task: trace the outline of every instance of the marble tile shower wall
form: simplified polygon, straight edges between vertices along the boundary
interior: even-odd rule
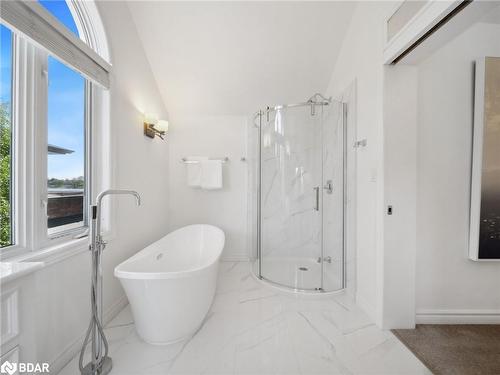
[[[314,209],[315,203],[315,193],[313,188],[321,183],[321,133],[317,131],[321,125],[321,116],[311,116],[308,108],[301,107],[284,110],[279,110],[271,114],[269,122],[263,122],[262,139],[262,250],[263,258],[316,258],[320,255],[321,237],[321,214]]]

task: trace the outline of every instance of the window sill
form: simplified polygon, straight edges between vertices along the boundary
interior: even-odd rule
[[[0,264],[5,263],[12,263],[22,264],[27,263],[40,263],[36,269],[43,268],[62,261],[70,257],[83,253],[89,249],[89,240],[88,236],[76,239],[73,239],[38,250],[31,250],[24,248],[15,246],[12,248],[7,248],[0,258]],[[114,234],[111,230],[103,233],[103,239],[108,243],[114,239]],[[4,282],[2,276],[0,276],[0,282]]]
[[[0,284],[4,286],[7,283],[15,280],[26,275],[36,271],[44,267],[44,262],[0,262]]]
[[[42,262],[45,267],[81,253],[88,250],[88,237],[84,237],[84,238],[72,240],[36,251],[26,251],[19,255],[5,260],[9,262]]]

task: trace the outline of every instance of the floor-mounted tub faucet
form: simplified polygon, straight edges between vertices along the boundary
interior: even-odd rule
[[[96,205],[90,205],[91,226],[90,231],[90,248],[92,259],[91,303],[91,319],[80,354],[79,363],[79,368],[82,375],[106,375],[112,370],[112,361],[108,354],[108,343],[105,336],[102,325],[102,282],[101,255],[105,245],[101,233],[101,222],[102,200],[106,195],[134,195],[138,206],[142,203],[140,196],[136,191],[130,190],[121,190],[111,189],[101,192],[96,199]],[[90,339],[92,348],[91,360],[87,365],[83,366],[83,358],[85,350]]]

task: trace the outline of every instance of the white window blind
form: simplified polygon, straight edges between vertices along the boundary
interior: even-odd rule
[[[2,21],[17,32],[25,36],[50,53],[78,71],[84,76],[105,88],[109,88],[109,73],[111,68],[110,64],[102,58],[86,44],[74,35],[63,25],[37,2],[13,0],[14,1],[0,1],[0,17]]]

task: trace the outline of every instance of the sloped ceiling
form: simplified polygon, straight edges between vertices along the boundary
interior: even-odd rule
[[[140,1],[128,3],[146,53],[166,105],[171,114],[216,115],[248,115],[267,105],[285,103],[302,102],[315,93],[326,90],[354,8],[354,2],[179,2]]]

